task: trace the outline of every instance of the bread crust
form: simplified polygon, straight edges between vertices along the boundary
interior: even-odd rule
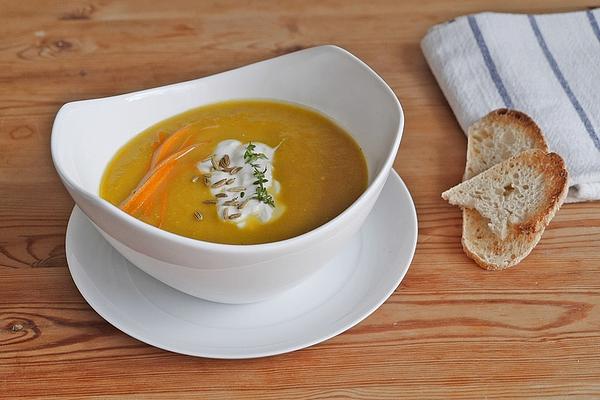
[[[442,193],[442,197],[452,204],[465,207],[476,208],[485,218],[491,218],[492,230],[497,235],[504,239],[510,231],[515,230],[525,233],[530,232],[536,232],[549,222],[560,205],[566,194],[567,184],[567,171],[561,158],[555,153],[546,153],[542,150],[534,149],[522,152],[492,167],[478,175]],[[516,198],[506,203],[510,208],[497,215],[503,208],[493,204],[503,198],[502,189],[514,184],[514,188],[529,191],[529,200],[521,200],[522,205]],[[518,183],[517,171],[521,171],[528,176],[528,181]],[[526,213],[522,215],[519,207],[525,207]],[[487,196],[483,195],[484,190],[490,191]],[[508,217],[518,219],[511,223]]]
[[[516,229],[523,233],[537,232],[541,227],[545,227],[551,220],[562,204],[568,192],[568,173],[563,159],[557,153],[551,153],[543,154],[543,151],[531,150],[530,162],[535,165],[541,175],[545,176],[549,181],[549,201],[547,207],[536,214],[527,223],[515,225]]]
[[[530,139],[533,144],[529,149],[539,149],[548,152],[548,147],[543,134],[538,125],[526,114],[516,110],[503,108],[492,111],[471,125],[468,129],[468,137],[484,132],[495,126],[511,127],[522,136]],[[470,172],[470,161],[468,157],[462,181],[466,180],[484,171],[476,171]],[[467,158],[470,152],[472,144],[468,142],[468,149]]]
[[[491,271],[497,271],[507,269],[516,265],[529,255],[538,242],[541,237],[541,233],[538,238],[528,251],[524,252],[521,257],[517,257],[506,265],[501,265],[489,263],[484,260],[476,253],[471,251],[468,246],[465,239],[463,237],[461,241],[463,250],[468,257],[475,261],[475,262],[480,268]]]
[[[492,111],[476,122],[468,129],[469,133],[473,129],[481,128],[482,126],[489,125],[496,123],[504,125],[509,124],[517,125],[520,129],[519,133],[529,137],[535,142],[535,148],[548,152],[548,147],[541,130],[534,120],[524,113],[516,110],[503,108]]]
[[[526,114],[516,110],[501,108],[491,112],[483,119],[489,118],[490,122],[506,123],[508,120],[518,125],[522,128],[521,133],[528,136],[534,140],[536,144],[536,147],[547,152],[548,148],[542,132],[538,125]]]
[[[515,241],[521,241],[527,245],[522,246],[525,250],[520,252],[518,256],[511,260],[505,265],[491,263],[482,258],[475,250],[471,250],[466,233],[466,225],[468,220],[476,219],[473,224],[479,223],[485,226],[486,223],[476,210],[463,209],[463,235],[461,239],[461,243],[463,250],[467,256],[475,261],[478,266],[486,270],[495,271],[506,269],[514,266],[518,264],[529,255],[542,237],[545,227],[538,232],[532,233],[513,232],[504,240],[497,238],[491,232],[487,232],[495,243],[492,250],[495,254],[508,253],[510,244],[514,244]],[[471,212],[470,216],[466,215]]]

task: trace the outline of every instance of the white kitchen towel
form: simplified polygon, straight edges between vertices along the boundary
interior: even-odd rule
[[[562,156],[568,168],[570,187],[567,201],[600,200],[600,9],[572,13],[537,15],[487,13],[464,16],[431,28],[422,41],[421,46],[428,63],[462,128],[466,133],[469,125],[492,110],[504,107],[517,109],[530,115],[538,124],[544,133],[551,150]]]

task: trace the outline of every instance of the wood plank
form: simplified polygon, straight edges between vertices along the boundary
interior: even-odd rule
[[[56,1],[22,2],[0,0],[0,315],[0,398],[51,398],[143,399],[176,398],[255,399],[350,398],[354,399],[461,398],[600,398],[600,203],[569,204],[562,208],[532,255],[517,268],[500,273],[484,272],[463,254],[460,245],[460,212],[439,199],[440,192],[459,181],[464,167],[466,141],[420,52],[419,41],[430,26],[460,15],[489,10],[508,12],[559,12],[600,5],[599,1],[503,1],[472,0],[372,1],[240,1],[198,2],[192,0],[152,1]],[[382,75],[400,97],[407,117],[405,131],[395,167],[409,187],[416,204],[420,224],[417,251],[409,273],[391,298],[374,314],[349,331],[314,347],[284,355],[255,360],[229,361],[187,357],[153,348],[123,334],[100,318],[80,296],[67,270],[63,236],[73,204],[53,169],[49,150],[52,121],[60,106],[67,101],[112,95],[204,76],[303,48],[333,42],[355,53]]]

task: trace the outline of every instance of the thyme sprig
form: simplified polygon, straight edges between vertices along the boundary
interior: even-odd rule
[[[267,159],[266,155],[262,153],[258,153],[254,152],[255,147],[257,146],[250,142],[247,147],[245,152],[244,153],[244,158],[245,162],[253,166],[254,166],[254,162],[260,159]]]
[[[253,174],[258,179],[252,183],[257,185],[256,190],[256,198],[260,201],[271,206],[271,207],[275,207],[274,201],[272,197],[268,192],[263,184],[269,181],[265,178],[266,168],[262,171],[259,170],[256,165],[252,165],[253,169]]]
[[[257,153],[253,150],[257,147],[250,142],[248,145],[244,154],[244,161],[253,168],[253,174],[256,179],[253,183],[256,187],[256,191],[255,198],[259,201],[274,207],[275,205],[273,198],[264,185],[268,180],[265,176],[267,170],[267,166],[261,171],[259,165],[255,162],[260,159],[268,159],[266,155],[262,153]]]

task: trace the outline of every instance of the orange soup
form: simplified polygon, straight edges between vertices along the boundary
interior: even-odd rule
[[[137,135],[117,152],[106,168],[100,186],[100,196],[140,220],[176,234],[205,241],[232,244],[255,244],[284,240],[307,232],[331,220],[354,202],[366,188],[368,177],[366,162],[359,146],[347,132],[323,115],[300,106],[272,101],[240,100],[213,104],[193,109],[158,123]]]

